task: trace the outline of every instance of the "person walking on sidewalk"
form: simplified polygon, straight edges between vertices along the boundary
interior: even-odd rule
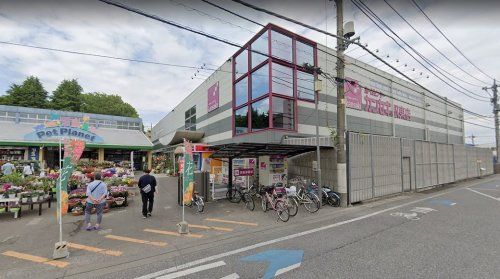
[[[97,172],[94,177],[94,181],[88,184],[86,194],[88,198],[86,203],[85,210],[85,222],[87,225],[86,231],[99,230],[101,225],[104,208],[106,204],[106,199],[108,192],[106,183],[102,182],[101,173]],[[90,217],[91,219],[92,209],[96,207],[97,219],[95,227],[92,227]]]
[[[151,216],[153,208],[154,199],[154,195],[156,191],[157,182],[154,176],[150,175],[151,170],[146,169],[144,175],[140,177],[138,184],[140,191],[142,199],[142,214],[144,219]]]

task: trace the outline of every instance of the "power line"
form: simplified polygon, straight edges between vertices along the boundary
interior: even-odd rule
[[[469,59],[444,33],[444,32],[439,29],[438,27],[430,18],[424,11],[417,3],[415,0],[411,0],[413,3],[418,9],[427,19],[438,31],[460,54],[472,65],[483,74],[491,79],[495,79],[494,78],[484,72]]]
[[[18,46],[36,49],[46,50],[65,53],[72,54],[103,58],[110,59],[125,61],[150,64],[165,66],[183,68],[193,69],[197,69],[197,66],[183,65],[179,64],[167,63],[152,61],[143,60],[127,58],[120,57],[100,54],[77,51],[62,49],[47,47],[31,45],[6,41],[0,41],[1,44],[9,45]]]
[[[282,15],[263,8],[258,7],[240,0],[231,0],[234,2],[238,3],[255,10],[272,15],[276,17],[310,29],[320,33],[322,33],[351,43],[357,45],[374,57],[381,61],[388,66],[397,73],[406,78],[424,90],[433,94],[437,97],[442,101],[448,103],[447,99],[429,90],[422,85],[400,71],[381,58],[372,51],[365,46],[357,42],[348,40],[310,25],[306,24]],[[449,103],[450,106],[453,106],[461,110],[464,109],[463,108],[453,103]],[[468,111],[472,114],[477,115],[481,115],[470,111]],[[410,89],[421,94],[423,94],[414,89]]]
[[[431,91],[402,72],[388,63],[384,60],[378,56],[365,46],[355,42],[351,42],[357,45],[367,52],[369,54],[381,61],[386,65],[421,88],[426,91],[431,93],[438,98],[440,101],[445,102],[452,106],[469,113],[473,115],[484,116],[480,114],[467,110],[453,103],[451,103],[445,98]],[[338,38],[338,36],[333,34],[317,28],[276,13],[253,5],[240,0],[232,0],[232,1],[243,5],[252,9],[266,13],[285,20],[305,27],[315,31],[321,33]],[[393,81],[377,73],[370,70],[370,72],[384,78]],[[422,95],[423,93],[411,88],[404,86],[407,88]],[[361,68],[369,71],[369,70],[360,66],[355,64],[350,64],[357,66]],[[431,99],[437,100],[438,99],[428,96]],[[378,49],[374,51],[378,53]],[[203,0],[201,1],[207,1]]]
[[[387,0],[383,0],[397,15],[419,35],[422,39],[447,60],[459,69],[464,73],[478,81],[484,83],[486,82],[484,82],[472,75],[454,62],[445,54],[440,50],[433,44],[414,27],[407,19],[390,4]],[[484,86],[480,85],[474,84],[461,79],[458,79],[458,80],[473,86],[482,88]]]
[[[459,85],[455,83],[450,78],[443,74],[440,70],[441,68],[428,59],[410,45],[405,41],[395,32],[376,14],[364,3],[361,1],[351,0],[351,2],[367,16],[384,34],[390,38],[403,50],[422,66],[431,73],[451,88],[473,99],[484,102],[489,102],[489,100],[481,100],[475,97],[471,96],[465,92],[458,89],[437,75],[432,71],[412,54],[404,47],[393,37],[384,30],[372,17],[372,16],[402,42],[416,54],[425,62],[429,64],[433,68],[440,74],[456,85],[463,89],[469,93],[478,97],[488,99],[488,98],[470,91]]]
[[[463,119],[457,118],[438,112],[430,110],[424,107],[419,106],[415,104],[413,104],[407,101],[402,100],[378,91],[375,92],[383,96],[397,101],[417,108],[439,115],[443,116],[460,121],[466,123],[480,127],[491,129],[495,130],[494,129],[493,127],[486,126],[479,124],[467,121]],[[338,82],[334,78],[328,75],[322,75],[328,80],[332,83],[335,84]],[[361,88],[373,91],[372,89],[362,85],[358,83],[358,84]]]

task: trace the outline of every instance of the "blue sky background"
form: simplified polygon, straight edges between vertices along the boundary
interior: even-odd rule
[[[0,41],[6,41],[130,58],[188,65],[199,67],[205,63],[214,68],[222,63],[235,52],[234,48],[95,1],[19,1],[7,0],[0,2]],[[41,79],[47,91],[52,92],[62,79],[78,79],[85,92],[101,92],[117,94],[137,108],[146,126],[156,123],[203,81],[199,79],[191,79],[196,70],[135,63],[25,48],[0,44],[0,95],[4,93],[12,83],[20,83],[27,75],[35,75]],[[417,1],[434,21],[461,49],[472,60],[482,69],[492,76],[500,77],[500,54],[500,4],[487,1]],[[128,1],[123,2],[157,15],[230,40],[243,45],[260,27],[218,10],[198,0]],[[415,78],[420,71],[425,75],[430,74],[405,53],[371,23],[350,1],[345,1],[345,21],[354,20],[357,33],[371,50],[379,49],[381,54],[391,56],[387,60],[397,66],[396,59],[408,64],[408,68],[416,68]],[[287,5],[283,5],[283,1],[268,1],[260,0],[250,2],[334,33],[336,29],[333,2],[327,0],[299,1],[287,1]],[[364,1],[380,16],[409,43],[437,64],[451,72],[461,79],[474,83],[479,83],[465,75],[439,55],[415,33],[382,1]],[[461,57],[436,31],[409,1],[387,0],[422,33],[459,65],[483,80],[487,79]],[[272,22],[323,44],[334,45],[335,40],[318,33],[249,9],[228,0],[212,0],[217,3],[262,23]],[[467,109],[487,115],[492,115],[489,103],[475,101],[451,89],[431,75],[429,79],[418,79],[421,83],[433,91],[460,103]],[[493,130],[466,124],[466,133],[481,136],[477,141],[484,143],[493,142]],[[468,116],[467,120],[493,127],[492,120],[475,119]],[[365,53],[361,49],[350,48],[348,55],[359,57]],[[479,88],[461,84],[477,94],[486,94]],[[366,62],[372,60],[368,54],[360,59]],[[212,17],[198,13],[190,8],[195,8]],[[381,62],[372,62],[376,66],[382,66]],[[211,71],[201,71],[208,75]]]

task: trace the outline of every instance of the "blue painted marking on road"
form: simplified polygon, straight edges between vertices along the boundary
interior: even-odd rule
[[[262,279],[271,279],[275,277],[277,272],[285,269],[291,267],[295,265],[299,265],[302,261],[304,250],[268,250],[263,252],[241,258],[243,261],[266,262],[270,263]],[[283,271],[278,274],[284,273]]]
[[[433,200],[429,200],[428,202],[434,204],[442,205],[447,206],[451,206],[456,205],[456,202],[450,201],[452,200],[444,199],[431,199]]]

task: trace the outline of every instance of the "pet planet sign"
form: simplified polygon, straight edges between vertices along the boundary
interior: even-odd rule
[[[24,139],[28,141],[44,141],[54,139],[60,139],[60,138],[81,140],[90,143],[100,143],[104,141],[99,135],[95,134],[96,128],[89,125],[89,118],[85,115],[82,119],[82,123],[78,118],[61,117],[57,115],[52,115],[49,120],[43,124],[35,126],[33,132],[25,135]]]

